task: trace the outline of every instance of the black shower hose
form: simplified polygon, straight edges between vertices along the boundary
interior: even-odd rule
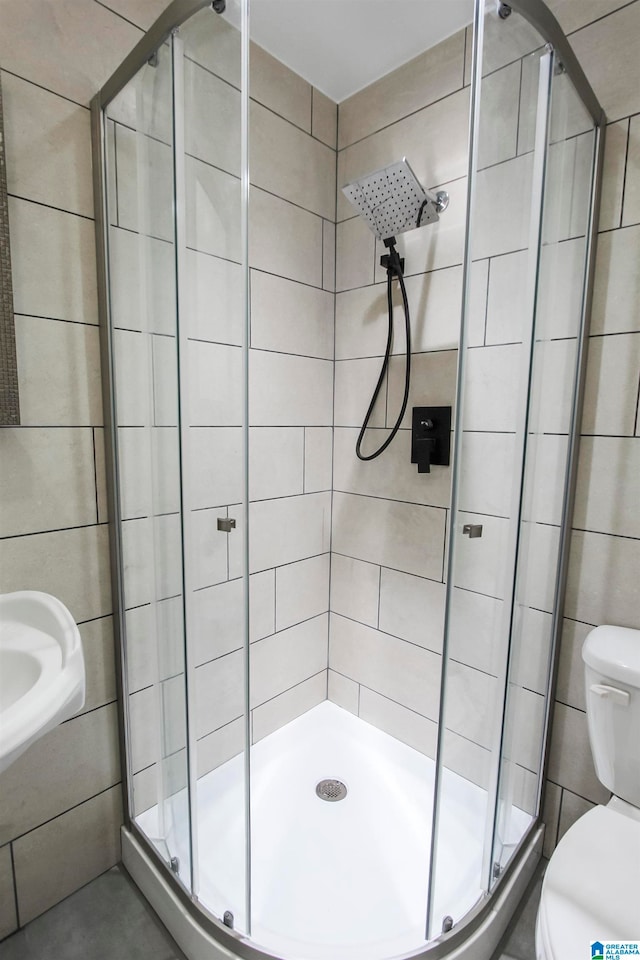
[[[386,348],[382,366],[379,377],[356,443],[356,453],[359,459],[365,461],[370,461],[380,456],[393,440],[399,429],[408,403],[410,380],[411,352],[411,336],[409,306],[400,258],[393,243],[388,243],[389,249],[389,259],[387,265],[387,297],[389,322]],[[399,414],[390,434],[376,451],[367,455],[362,454],[361,445],[372,413],[388,370],[393,340],[393,309],[392,284],[394,276],[398,279],[402,297],[405,319],[406,341],[405,385],[403,400]]]

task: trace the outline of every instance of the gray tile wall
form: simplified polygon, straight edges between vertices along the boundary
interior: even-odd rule
[[[87,699],[82,713],[49,733],[2,774],[2,810],[0,832],[0,938],[6,936],[117,862],[122,815],[105,489],[94,242],[89,100],[139,39],[145,26],[137,14],[153,4],[132,3],[126,20],[104,5],[89,1],[70,5],[31,0],[1,6],[0,57],[4,102],[22,427],[0,430],[0,590],[40,589],[55,594],[68,606],[81,628],[87,671]]]
[[[430,755],[434,755],[438,713],[444,601],[444,567],[450,486],[450,468],[436,467],[425,477],[410,462],[410,409],[413,404],[449,405],[454,403],[459,322],[469,100],[464,81],[466,31],[462,31],[339,105],[338,150],[335,395],[329,699]],[[342,195],[341,185],[406,155],[420,180],[431,188],[448,189],[453,202],[436,227],[400,237],[398,247],[406,259],[407,290],[412,310],[412,384],[407,413],[397,438],[379,459],[363,463],[355,455],[355,442],[381,366],[387,330],[386,276],[378,264],[382,248]],[[373,450],[387,435],[381,428],[395,423],[404,385],[403,336],[396,336],[388,380],[374,412],[363,452]],[[396,294],[396,323],[402,326],[402,312]]]
[[[545,803],[547,855],[570,825],[594,803],[605,802],[609,795],[596,779],[588,741],[581,648],[590,627],[608,623],[640,628],[640,531],[637,526],[639,487],[640,425],[637,406],[640,377],[640,315],[637,296],[640,272],[640,146],[640,65],[636,53],[640,36],[640,4],[605,0],[579,5],[566,0],[550,0],[550,7],[555,12],[608,116],[607,140],[585,402],[567,592]]]

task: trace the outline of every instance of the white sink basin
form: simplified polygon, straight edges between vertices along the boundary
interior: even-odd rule
[[[30,744],[60,723],[74,715],[85,704],[85,671],[81,640],[77,626],[67,608],[53,596],[35,591],[21,591],[0,596],[0,773],[27,749]]]

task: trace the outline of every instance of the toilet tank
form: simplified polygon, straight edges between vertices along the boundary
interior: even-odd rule
[[[585,666],[586,698],[589,735],[598,780],[615,795],[640,808],[640,630],[614,626],[600,626],[589,633],[583,646],[582,655]]]

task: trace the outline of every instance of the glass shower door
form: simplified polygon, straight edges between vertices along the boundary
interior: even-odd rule
[[[568,496],[568,467],[572,425],[576,401],[588,248],[588,237],[596,139],[593,121],[563,68],[556,68],[552,74],[546,173],[543,195],[543,215],[532,366],[517,564],[511,628],[506,706],[504,718],[492,857],[492,881],[497,879],[522,836],[522,813],[535,817],[539,804],[549,684],[556,611],[559,599],[563,512]]]
[[[125,695],[131,819],[183,884],[215,916],[242,933],[249,932],[248,889],[248,680],[246,348],[247,128],[245,2],[227,2],[230,20],[206,6],[179,27],[105,108],[110,336],[113,390],[112,440],[116,477],[114,493],[126,664]]]
[[[125,700],[131,817],[186,886],[191,887],[191,866],[183,568],[181,542],[182,519],[178,395],[178,328],[173,207],[174,203],[173,95],[171,47],[162,44],[153,61],[142,67],[105,110],[111,363],[113,380],[112,439],[116,469],[114,500],[116,532],[120,547],[121,628],[126,639]]]
[[[445,637],[429,896],[428,939],[450,929],[490,888],[493,870],[492,845],[510,643],[515,571],[519,547],[523,473],[526,445],[543,187],[552,55],[535,29],[518,14],[501,21],[494,3],[477,2],[474,44],[474,116],[470,172],[463,328],[460,347],[453,491],[450,520]],[[512,823],[520,837],[531,821],[531,815],[522,810]]]
[[[246,97],[244,87],[242,30],[208,6],[189,19],[172,38],[176,111],[174,126],[176,147],[176,233],[179,317],[181,459],[191,754],[193,853],[198,870],[194,892],[209,911],[241,933],[249,933],[248,889],[248,712],[247,708],[248,600],[246,533],[247,504],[246,251]],[[226,4],[232,18],[241,15],[240,5]]]

